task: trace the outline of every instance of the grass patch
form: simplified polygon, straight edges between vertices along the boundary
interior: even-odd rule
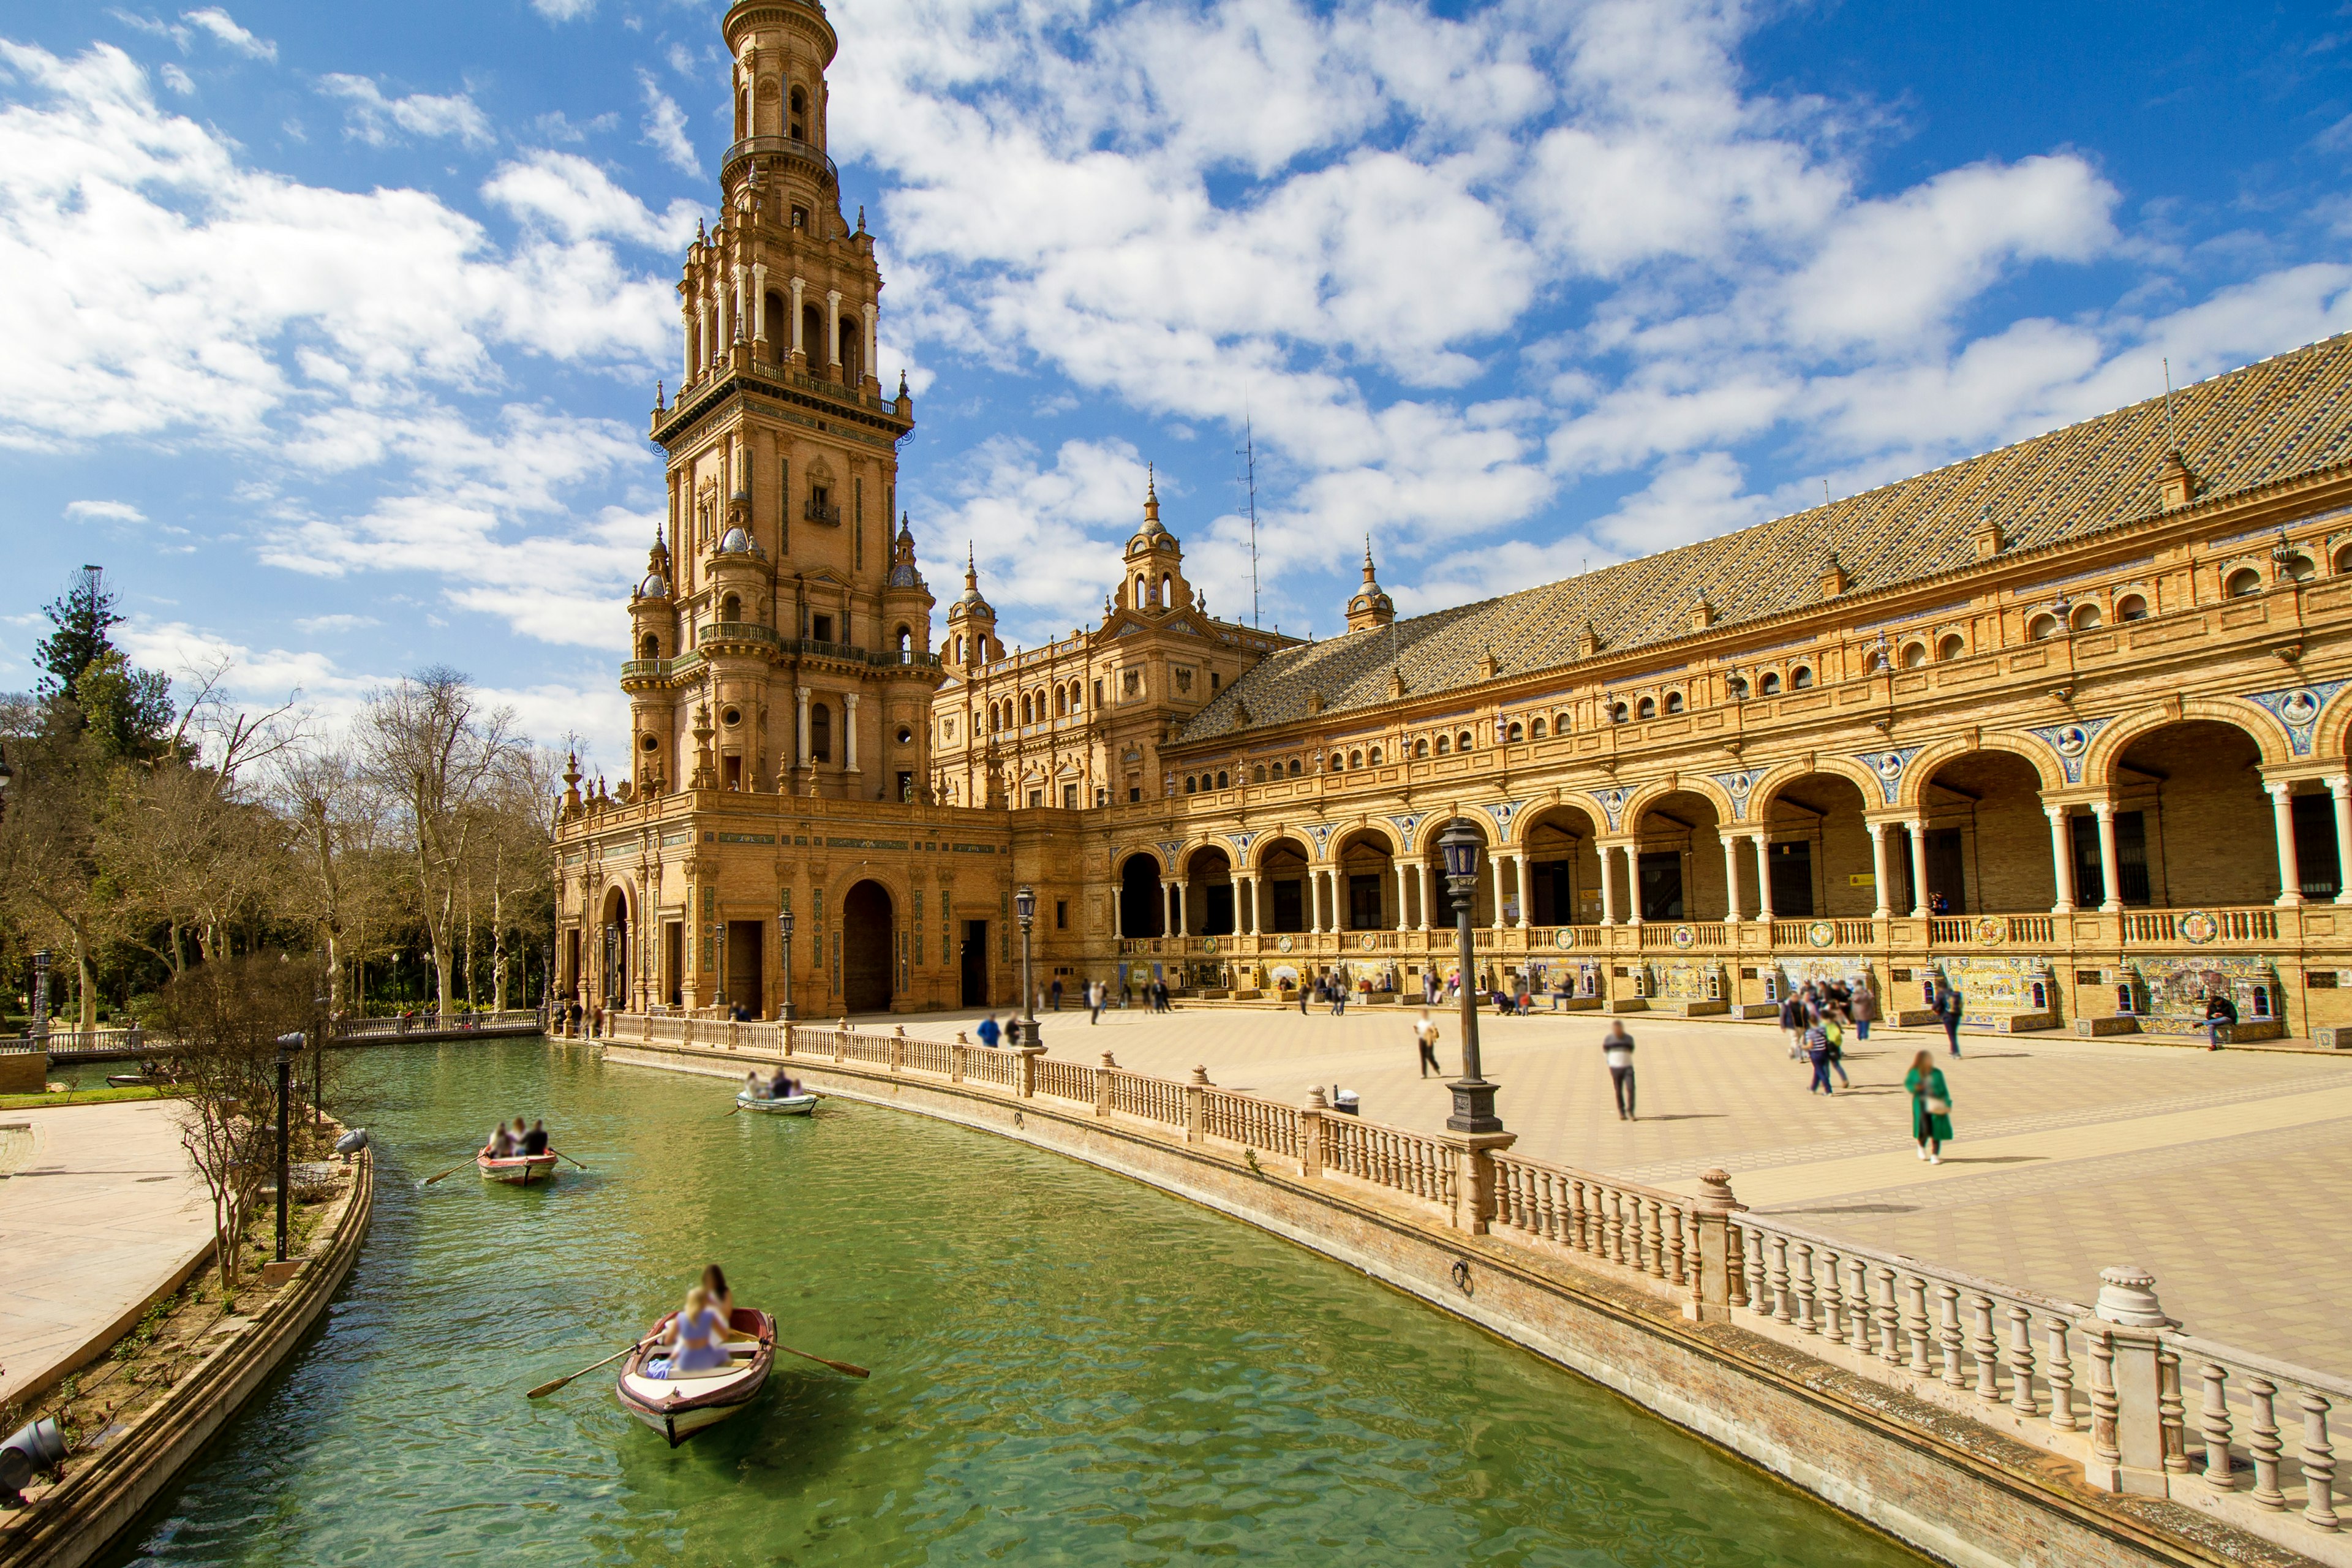
[[[144,1085],[119,1088],[110,1086],[58,1092],[0,1094],[0,1110],[16,1110],[70,1105],[146,1100],[172,1097],[172,1091],[163,1086]]]

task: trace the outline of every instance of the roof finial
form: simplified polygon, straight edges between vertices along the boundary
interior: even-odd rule
[[[1156,493],[1156,470],[1154,465],[1147,463],[1147,498],[1145,507],[1145,515],[1148,523],[1157,523],[1159,520],[1159,504]]]

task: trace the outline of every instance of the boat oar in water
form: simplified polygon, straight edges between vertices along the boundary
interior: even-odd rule
[[[428,1186],[475,1163],[475,1157],[470,1157],[466,1161],[425,1179],[418,1184],[420,1187]]]
[[[592,1173],[588,1168],[568,1155],[563,1154],[559,1151],[551,1148],[547,1152],[554,1153],[585,1173]]]
[[[641,1342],[631,1345],[571,1374],[550,1381],[527,1391],[526,1399],[536,1399],[559,1390],[576,1379],[642,1348]]]
[[[830,1360],[776,1342],[773,1349],[819,1363],[853,1377],[863,1379],[870,1376],[868,1370],[851,1363]]]

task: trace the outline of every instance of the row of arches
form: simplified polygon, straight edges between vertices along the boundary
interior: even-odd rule
[[[1086,710],[1083,679],[1074,678],[1021,693],[1017,699],[1009,697],[985,705],[985,727],[990,733],[1046,721],[1050,719],[1081,716]],[[974,708],[974,725],[983,722],[983,709]]]

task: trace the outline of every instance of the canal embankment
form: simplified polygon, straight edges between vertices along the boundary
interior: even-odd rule
[[[2182,1348],[2070,1303],[2038,1303],[1991,1283],[1906,1268],[1899,1258],[1840,1254],[1784,1226],[1740,1214],[1727,1187],[1717,1204],[1513,1159],[1505,1147],[1433,1138],[1219,1089],[1003,1051],[831,1029],[626,1019],[605,1048],[608,1062],[739,1078],[752,1060],[780,1061],[821,1090],[984,1130],[1144,1182],[1309,1247],[1579,1373],[1937,1558],[1962,1564],[2268,1563],[2349,1561],[2333,1527],[2325,1456],[2291,1497],[2263,1458],[2265,1403],[2239,1419],[2236,1465],[2190,1477],[2178,1383]],[[2265,1386],[2239,1359],[2240,1390]],[[2208,1427],[2231,1453],[2231,1425]]]

